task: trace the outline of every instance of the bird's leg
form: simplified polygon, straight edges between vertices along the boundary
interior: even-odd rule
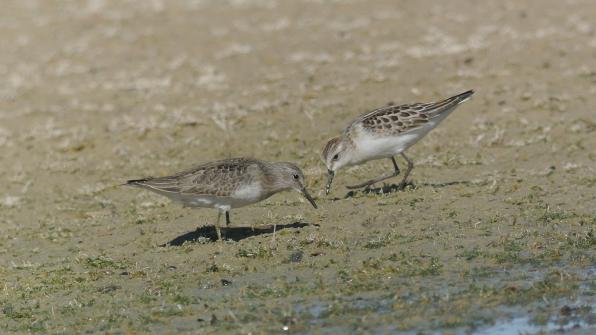
[[[403,189],[406,185],[406,180],[408,177],[414,166],[413,162],[402,152],[401,155],[407,162],[407,169],[403,178],[398,187],[399,189]]]
[[[220,211],[218,211],[218,216],[217,221],[215,225],[216,233],[217,233],[218,241],[222,241],[220,226],[220,221],[222,212]]]
[[[393,174],[378,177],[357,185],[349,186],[346,187],[349,189],[355,189],[364,187],[369,186],[378,182],[397,176],[400,172],[399,168],[396,162],[394,157],[390,158],[393,164],[394,170]]]
[[[230,222],[231,223],[230,219],[230,215],[229,211],[225,211],[226,226],[229,226]]]

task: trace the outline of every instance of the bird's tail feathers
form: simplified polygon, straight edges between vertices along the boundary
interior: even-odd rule
[[[458,105],[468,100],[474,94],[474,90],[470,90],[443,100],[430,105],[427,108],[426,114],[431,118],[437,117],[445,112],[451,111]]]
[[[129,180],[125,182],[127,183],[122,184],[123,186],[142,187],[146,186],[145,183],[146,182],[150,179],[149,178],[145,178],[143,179]]]
[[[449,100],[454,99],[452,100],[457,101],[458,104],[462,103],[468,100],[475,92],[473,89],[467,91],[457,95],[448,99]]]

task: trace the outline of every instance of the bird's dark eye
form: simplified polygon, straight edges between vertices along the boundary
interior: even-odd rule
[[[293,177],[294,179],[298,180],[299,179],[299,175],[298,174],[294,174]]]
[[[332,160],[336,161],[337,160],[339,159],[339,154],[335,154],[332,158]]]

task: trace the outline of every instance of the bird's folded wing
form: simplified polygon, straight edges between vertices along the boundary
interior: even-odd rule
[[[395,135],[409,132],[423,126],[435,117],[446,111],[452,110],[456,106],[469,98],[473,93],[473,91],[468,91],[461,94],[433,103],[420,103],[386,106],[364,114],[357,118],[346,130],[347,133],[357,126],[361,126],[364,130],[375,133],[381,133]]]
[[[249,182],[250,176],[247,171],[254,163],[246,161],[225,160],[209,163],[181,172],[176,175],[146,179],[138,182],[137,185],[163,192],[169,192],[183,194],[221,196],[229,196],[235,191],[239,184]]]

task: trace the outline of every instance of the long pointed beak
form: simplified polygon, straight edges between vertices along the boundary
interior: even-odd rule
[[[334,171],[328,169],[327,182],[325,190],[327,196],[328,195],[330,191],[332,183],[334,176]]]
[[[307,191],[305,187],[301,187],[303,188],[300,190],[303,195],[310,203],[316,210],[318,207],[315,202],[313,198],[311,196]]]

